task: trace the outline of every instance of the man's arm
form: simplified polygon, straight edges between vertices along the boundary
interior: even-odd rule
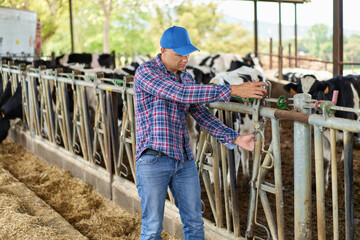
[[[236,146],[233,144],[234,140],[240,135],[237,132],[227,126],[216,117],[209,112],[205,105],[201,104],[191,104],[189,111],[192,116],[198,124],[212,136],[216,138],[219,142],[232,149]]]

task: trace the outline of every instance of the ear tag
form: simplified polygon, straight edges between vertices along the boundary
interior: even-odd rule
[[[324,91],[325,94],[328,94],[329,90],[328,85]]]
[[[298,93],[292,88],[290,90],[290,94],[294,95]]]

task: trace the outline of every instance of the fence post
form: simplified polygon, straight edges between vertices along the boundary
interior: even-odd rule
[[[295,239],[300,240],[311,239],[311,231],[312,227],[311,222],[311,127],[309,124],[296,121],[294,123],[294,140],[294,219]],[[303,109],[302,104],[307,99],[311,99],[310,94],[296,94],[294,97],[294,109],[299,112],[310,113],[310,110]]]
[[[290,42],[288,46],[289,56],[289,60],[288,58],[289,62],[289,68],[291,68],[291,43]]]
[[[273,66],[272,59],[273,52],[272,47],[273,47],[272,44],[273,46],[272,42],[272,38],[270,38],[270,55],[269,53],[270,57],[270,67],[268,68],[272,69],[272,64]]]

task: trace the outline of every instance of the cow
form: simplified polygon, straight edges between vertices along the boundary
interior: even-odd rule
[[[121,68],[115,68],[115,70],[114,71],[119,74],[131,75],[135,75],[136,69],[143,63],[150,60],[151,59],[147,56],[143,56],[139,55],[141,56],[135,56],[130,64],[128,64]]]
[[[344,107],[359,109],[360,101],[360,75],[336,76],[326,81],[320,81],[313,75],[305,75],[300,79],[299,83],[290,83],[284,86],[285,90],[293,94],[300,93],[307,93],[311,95],[312,99],[319,100],[323,100],[332,101],[333,92],[337,90],[339,93],[336,105]],[[323,134],[325,138],[323,148],[325,176],[325,189],[328,189],[328,183],[330,164],[330,140],[329,131],[324,131]],[[360,120],[360,114],[356,114],[351,112],[339,111],[335,111],[335,117],[357,120]],[[342,136],[341,134],[337,134],[338,140],[341,140]]]
[[[218,54],[204,56],[198,55],[190,55],[189,60],[187,66],[199,67],[197,66],[206,66],[211,68],[217,73],[223,72],[232,71],[243,66],[254,67],[258,68],[259,71],[262,72],[262,67],[261,67],[259,59],[255,58],[252,54],[249,54],[244,58],[237,54],[228,53]]]
[[[298,83],[303,76],[308,75],[313,75],[317,78],[316,79],[320,81],[332,79],[333,75],[331,72],[325,71],[319,71],[306,69],[294,68],[284,68],[282,71],[283,79],[294,83]],[[279,78],[279,74],[277,71],[275,74],[276,79],[277,78]]]
[[[8,121],[17,118],[22,118],[22,95],[21,84],[18,84],[18,86],[15,92],[0,108],[0,143],[7,137],[8,131],[10,127],[10,122]]]
[[[5,104],[10,97],[11,97],[11,83],[9,80],[6,85],[5,90],[1,93],[0,98],[0,107]],[[2,84],[1,87],[2,89]]]
[[[266,80],[262,73],[258,70],[254,68],[247,66],[243,66],[233,71],[216,74],[214,78],[212,78],[209,84],[222,85],[237,85],[241,84],[245,82],[254,81],[261,81],[265,82]],[[243,182],[244,186],[248,186],[248,183],[250,178],[249,161],[250,156],[249,152],[237,146],[234,150],[235,157],[236,179],[238,176],[238,171],[240,164],[240,160],[241,160],[243,175],[242,174]],[[237,113],[233,113],[234,130],[238,132],[242,135],[250,134],[254,132],[254,122],[252,116],[247,114]],[[192,118],[188,118],[188,126],[190,138],[190,142],[192,147],[193,152],[196,154],[196,145],[198,141],[198,135],[199,137],[198,128],[195,122]],[[238,98],[232,98],[231,101],[235,102],[239,102]],[[228,183],[230,180],[230,176],[228,173]]]
[[[215,71],[211,67],[205,66],[196,66],[198,67],[191,66],[187,66],[186,69],[186,71],[190,73],[195,80],[197,84],[208,84],[213,77],[215,77]]]
[[[98,54],[80,53],[82,54],[76,53],[72,53],[70,54],[66,54],[56,57],[55,61],[56,65],[69,66],[69,65],[78,63],[79,64],[84,64],[85,69],[86,68],[97,68],[101,67],[110,68],[114,68],[114,60],[112,55],[108,54]]]

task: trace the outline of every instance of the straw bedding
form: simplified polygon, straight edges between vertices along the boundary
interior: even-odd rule
[[[76,229],[85,236],[91,239],[139,239],[139,235],[141,230],[141,216],[128,213],[113,202],[103,197],[94,190],[91,186],[76,178],[72,177],[68,171],[61,169],[56,166],[52,166],[33,155],[24,151],[21,146],[9,141],[4,141],[0,146],[0,164],[20,181],[24,183],[30,189],[57,212]],[[4,179],[0,179],[0,239],[3,233],[7,240],[13,232],[22,233],[21,237],[11,239],[56,239],[52,231],[42,226],[41,219],[35,217],[31,215],[31,208],[29,202],[18,199],[16,195],[7,194],[10,188],[3,187],[5,183],[12,184],[5,176]],[[163,231],[162,239],[175,239]]]

